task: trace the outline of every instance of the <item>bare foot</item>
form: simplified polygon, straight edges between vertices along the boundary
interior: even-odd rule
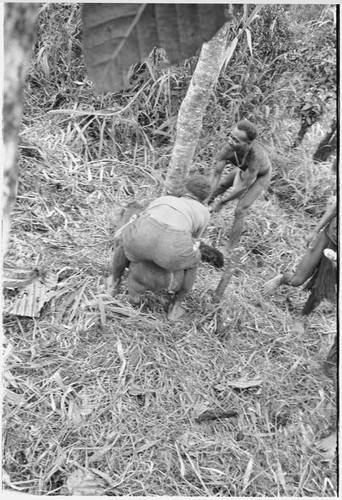
[[[281,283],[282,277],[283,279],[283,274],[279,274],[267,282],[263,285],[262,290],[263,294],[269,294],[273,292]]]
[[[181,305],[176,303],[177,304],[170,304],[167,317],[169,321],[175,321],[182,317],[186,311]]]
[[[337,446],[337,435],[335,430],[331,434],[326,437],[321,439],[316,443],[316,447],[322,454],[326,460],[333,460],[336,452]]]

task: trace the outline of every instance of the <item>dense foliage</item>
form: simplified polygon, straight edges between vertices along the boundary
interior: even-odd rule
[[[294,137],[294,144],[298,146],[311,126],[324,116],[328,109],[334,111],[336,104],[336,31],[333,8],[329,6],[309,6],[304,18],[300,16],[300,11],[297,6],[283,5],[266,5],[257,23],[252,25],[253,45],[253,59],[248,53],[246,45],[238,50],[230,72],[233,89],[242,94],[243,107],[242,114],[251,113],[261,105],[265,119],[280,107],[286,111],[287,116],[297,118],[300,125],[298,135]]]
[[[334,6],[310,6],[303,16],[296,5],[267,5],[252,26],[253,56],[249,53],[247,41],[239,45],[227,70],[220,78],[215,94],[210,102],[204,129],[223,130],[241,117],[254,118],[266,134],[275,134],[279,132],[276,121],[283,118],[296,119],[298,128],[288,135],[288,142],[299,144],[310,126],[324,117],[327,109],[334,114],[336,98],[336,30],[334,20]],[[161,144],[172,143],[178,110],[186,92],[197,58],[196,56],[175,67],[168,68],[164,52],[160,49],[154,49],[146,63],[136,65],[131,72],[131,88],[117,93],[96,97],[87,78],[81,51],[81,32],[80,13],[78,5],[60,4],[58,8],[54,6],[45,6],[41,14],[42,22],[38,22],[38,35],[35,50],[35,64],[30,73],[28,88],[42,94],[42,101],[50,100],[51,109],[65,108],[77,101],[79,109],[89,108],[118,110],[128,105],[127,109],[119,114],[121,121],[115,125],[115,142],[120,144],[126,135],[127,127],[131,129],[135,140]],[[91,137],[100,133],[99,119],[88,115],[79,119],[82,130]],[[50,15],[52,16],[55,29],[51,37],[48,31]],[[87,103],[83,103],[84,87],[89,88]]]

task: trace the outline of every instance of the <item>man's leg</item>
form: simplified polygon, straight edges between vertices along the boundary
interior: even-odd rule
[[[120,244],[115,251],[113,261],[112,273],[112,277],[113,281],[111,289],[111,293],[114,297],[118,293],[120,282],[126,267],[128,267],[130,263],[125,254],[123,247]]]
[[[184,270],[184,277],[182,285],[180,289],[176,294],[174,299],[169,307],[168,316],[167,316],[169,320],[174,321],[178,319],[185,313],[185,309],[180,305],[186,296],[191,290],[194,284],[196,278],[197,272],[197,268],[192,268]]]
[[[236,173],[240,169],[236,168],[235,169],[231,171],[228,175],[223,178],[218,187],[211,195],[208,201],[210,203],[218,196],[225,192],[227,190],[233,185]]]
[[[317,237],[314,248],[310,249],[305,253],[294,272],[286,272],[286,273],[277,275],[266,283],[263,288],[264,293],[271,293],[279,286],[284,284],[290,286],[297,287],[303,284],[312,276],[322,257],[324,250],[328,244],[329,240],[324,230]]]
[[[254,202],[263,192],[266,188],[272,174],[268,174],[257,179],[248,190],[240,199],[237,205],[235,212],[235,216],[233,225],[231,231],[229,241],[227,245],[227,251],[232,250],[236,245],[240,239],[243,228],[244,223],[244,219],[246,215],[249,208]]]

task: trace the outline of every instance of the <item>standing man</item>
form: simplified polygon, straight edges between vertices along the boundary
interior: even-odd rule
[[[213,203],[210,211],[215,212],[220,210],[224,204],[234,200],[239,199],[235,212],[235,217],[228,245],[228,251],[234,248],[239,241],[243,228],[243,221],[249,208],[253,203],[264,191],[267,187],[271,178],[272,172],[271,162],[265,149],[259,142],[254,142],[258,134],[256,127],[252,123],[247,120],[242,120],[235,125],[227,139],[227,144],[221,149],[214,165],[211,177],[212,192],[209,201],[209,205],[218,196],[225,192],[232,187],[232,191],[228,195]],[[220,182],[221,175],[228,162],[236,167]]]

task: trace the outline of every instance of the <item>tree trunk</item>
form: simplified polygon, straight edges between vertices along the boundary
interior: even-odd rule
[[[3,246],[3,252],[6,252],[9,234],[11,209],[15,200],[17,171],[16,166],[18,135],[22,113],[22,88],[26,75],[34,38],[34,27],[39,4],[29,3],[6,3],[4,7],[4,88],[3,121],[4,159],[3,184],[3,219],[2,224]]]
[[[328,160],[331,155],[335,152],[337,144],[337,129],[336,131],[337,123],[335,118],[331,125],[331,131],[327,132],[319,144],[313,156],[314,163],[318,163],[323,162]]]
[[[186,95],[181,105],[178,116],[175,143],[166,179],[164,192],[170,194],[178,196],[182,191],[184,184],[184,178],[188,173],[191,166],[201,131],[204,113],[212,90],[218,78],[225,52],[228,30],[230,25],[227,22],[209,42],[203,44],[196,68],[193,75]]]

